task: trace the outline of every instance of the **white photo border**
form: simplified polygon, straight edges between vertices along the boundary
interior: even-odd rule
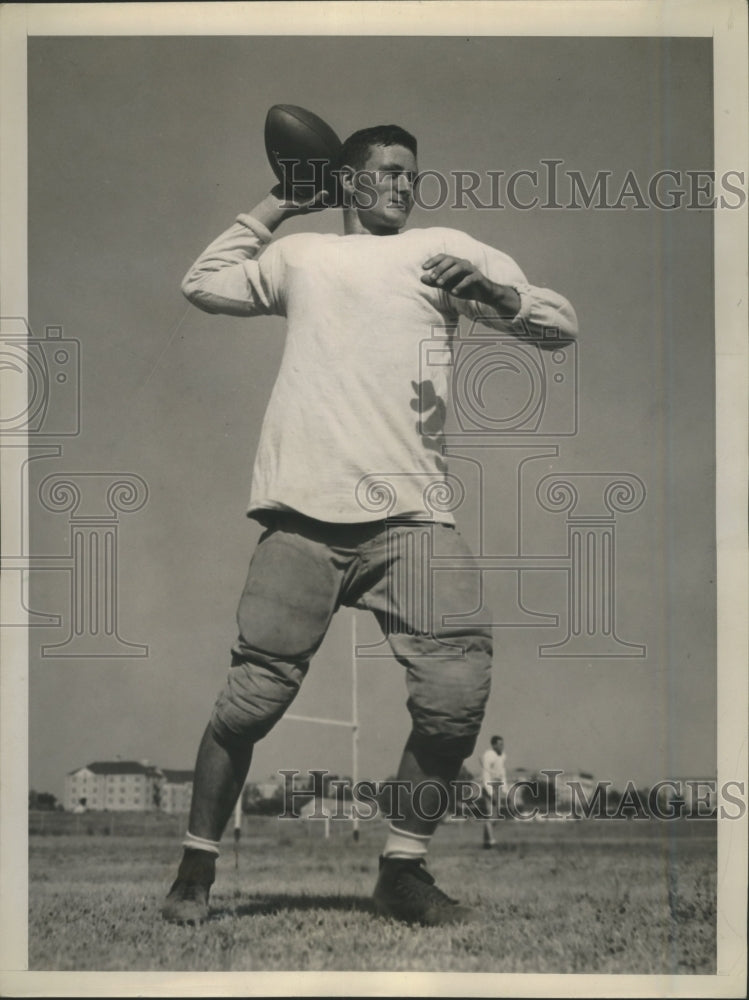
[[[26,41],[28,36],[125,35],[386,35],[705,36],[713,38],[715,153],[715,173],[747,168],[747,6],[740,0],[533,0],[467,0],[460,2],[397,2],[239,3],[5,4],[0,11],[1,172],[0,315],[28,316],[27,250]],[[6,629],[0,640],[4,663],[0,677],[0,730],[3,751],[0,766],[0,876],[2,884],[0,919],[0,984],[5,996],[272,996],[276,995],[585,996],[743,996],[746,984],[747,819],[718,822],[719,905],[717,974],[713,976],[646,976],[371,973],[254,973],[250,982],[246,973],[95,973],[27,971],[28,638],[23,629]],[[747,783],[747,540],[746,517],[747,449],[747,202],[739,209],[715,211],[715,272],[718,619],[718,779]],[[3,506],[3,542],[14,512]],[[5,400],[18,413],[25,401],[15,398]]]

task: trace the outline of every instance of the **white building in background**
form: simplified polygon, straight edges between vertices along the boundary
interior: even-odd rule
[[[186,781],[181,777],[189,773],[189,786],[191,791],[192,772],[172,771],[173,780],[166,779],[165,772],[146,761],[125,761],[117,760],[91,763],[67,774],[65,778],[64,808],[71,811],[94,810],[127,811],[150,811],[162,809],[169,811],[182,811],[181,804],[184,798]],[[166,790],[168,803],[176,808],[166,807],[162,802]]]
[[[105,798],[105,784],[102,780],[96,764],[92,764],[68,773],[65,777],[63,804],[65,809],[78,812],[87,809],[103,809]]]
[[[176,770],[164,768],[160,770],[163,777],[160,798],[160,808],[167,813],[180,813],[189,812],[192,794],[194,772],[190,770]]]

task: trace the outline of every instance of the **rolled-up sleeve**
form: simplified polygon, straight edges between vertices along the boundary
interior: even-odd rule
[[[568,300],[552,289],[534,286],[524,282],[518,282],[512,285],[519,294],[521,303],[520,309],[511,322],[514,332],[531,336],[545,338],[553,334],[566,339],[574,339],[578,333],[578,322],[576,312]]]
[[[270,231],[261,223],[250,215],[240,214],[235,223],[208,246],[188,271],[181,284],[181,290],[190,302],[205,312],[242,316],[283,314],[281,262],[273,247],[268,247],[272,237]]]

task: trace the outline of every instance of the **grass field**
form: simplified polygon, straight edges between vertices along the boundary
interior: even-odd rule
[[[364,825],[359,843],[352,842],[349,823],[332,823],[332,837],[324,840],[320,824],[247,816],[236,869],[232,841],[225,840],[208,923],[196,928],[163,924],[157,913],[179,858],[178,841],[159,836],[30,836],[29,968],[33,970],[190,971],[296,970],[675,974],[716,972],[716,830],[713,822],[597,821],[547,823],[505,822],[498,850],[481,851],[481,826],[472,822],[444,825],[435,837],[430,865],[444,891],[480,908],[481,921],[452,928],[411,928],[376,916],[369,905],[385,828],[379,821]]]

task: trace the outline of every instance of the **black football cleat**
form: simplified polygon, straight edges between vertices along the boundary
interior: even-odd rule
[[[402,859],[381,857],[379,875],[373,895],[376,913],[406,922],[432,926],[466,922],[474,918],[473,910],[450,898],[436,886],[434,878],[426,869],[422,859]]]
[[[186,849],[175,880],[161,908],[162,919],[172,923],[198,925],[207,919],[209,910],[208,903],[210,889],[215,879],[215,855],[207,851]]]

